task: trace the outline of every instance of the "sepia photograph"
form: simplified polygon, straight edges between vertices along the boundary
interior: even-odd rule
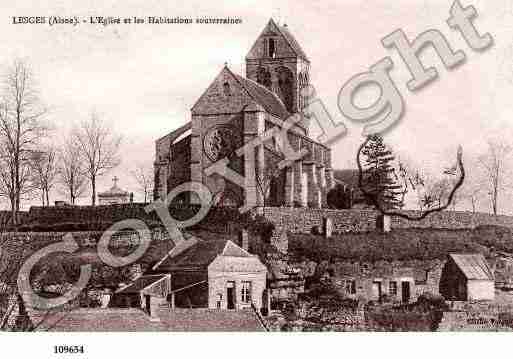
[[[343,355],[386,356],[385,346],[406,357],[452,346],[451,356],[501,345],[513,326],[513,0],[454,0],[190,1],[22,1],[0,3],[0,267],[0,353],[33,358],[37,353],[50,358],[159,355],[174,342],[188,343],[174,354],[231,356],[270,354],[304,357],[332,355],[329,348],[359,345],[373,351],[362,353],[353,348]],[[262,351],[247,349],[257,343]]]

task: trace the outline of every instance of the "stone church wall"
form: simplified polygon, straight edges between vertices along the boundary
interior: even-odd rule
[[[190,162],[191,154],[190,137],[187,137],[176,143],[171,146],[171,160],[167,188],[171,189],[183,183],[190,181]]]

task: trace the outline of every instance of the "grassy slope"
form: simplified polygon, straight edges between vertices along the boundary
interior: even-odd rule
[[[290,234],[289,252],[298,258],[306,258],[314,260],[335,259],[367,261],[372,262],[380,260],[409,260],[416,259],[420,260],[443,259],[451,252],[470,253],[483,253],[486,257],[493,251],[501,251],[513,253],[513,234],[509,228],[491,226],[487,226],[469,230],[409,229],[402,230],[398,229],[385,234],[375,232],[352,234],[341,234],[327,240],[321,236]]]

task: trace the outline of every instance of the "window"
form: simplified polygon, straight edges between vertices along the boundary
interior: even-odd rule
[[[397,295],[397,282],[395,281],[390,281],[389,286],[389,294],[394,296]]]
[[[272,58],[275,58],[275,50],[276,52],[275,45],[275,40],[271,38],[268,41],[268,56]]]
[[[249,281],[242,281],[241,297],[241,301],[244,303],[250,303],[251,301],[251,282]]]
[[[222,300],[223,296],[221,293],[218,293],[217,296],[217,300],[216,305],[217,309],[221,309],[222,304]]]
[[[346,280],[345,283],[345,289],[346,293],[351,294],[356,294],[356,289],[355,280]]]
[[[223,91],[225,96],[229,96],[231,95],[231,91],[230,84],[227,82],[226,81],[223,85]]]

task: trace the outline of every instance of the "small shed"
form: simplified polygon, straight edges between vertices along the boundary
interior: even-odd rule
[[[151,315],[153,311],[161,305],[167,303],[167,298],[171,290],[171,279],[169,274],[157,274],[153,275],[142,275],[129,285],[116,291],[111,306],[126,307],[139,307],[146,310]]]
[[[442,270],[440,281],[440,293],[444,296],[446,300],[463,301],[488,300],[493,300],[495,296],[494,275],[488,263],[482,254],[449,254],[448,258]]]

